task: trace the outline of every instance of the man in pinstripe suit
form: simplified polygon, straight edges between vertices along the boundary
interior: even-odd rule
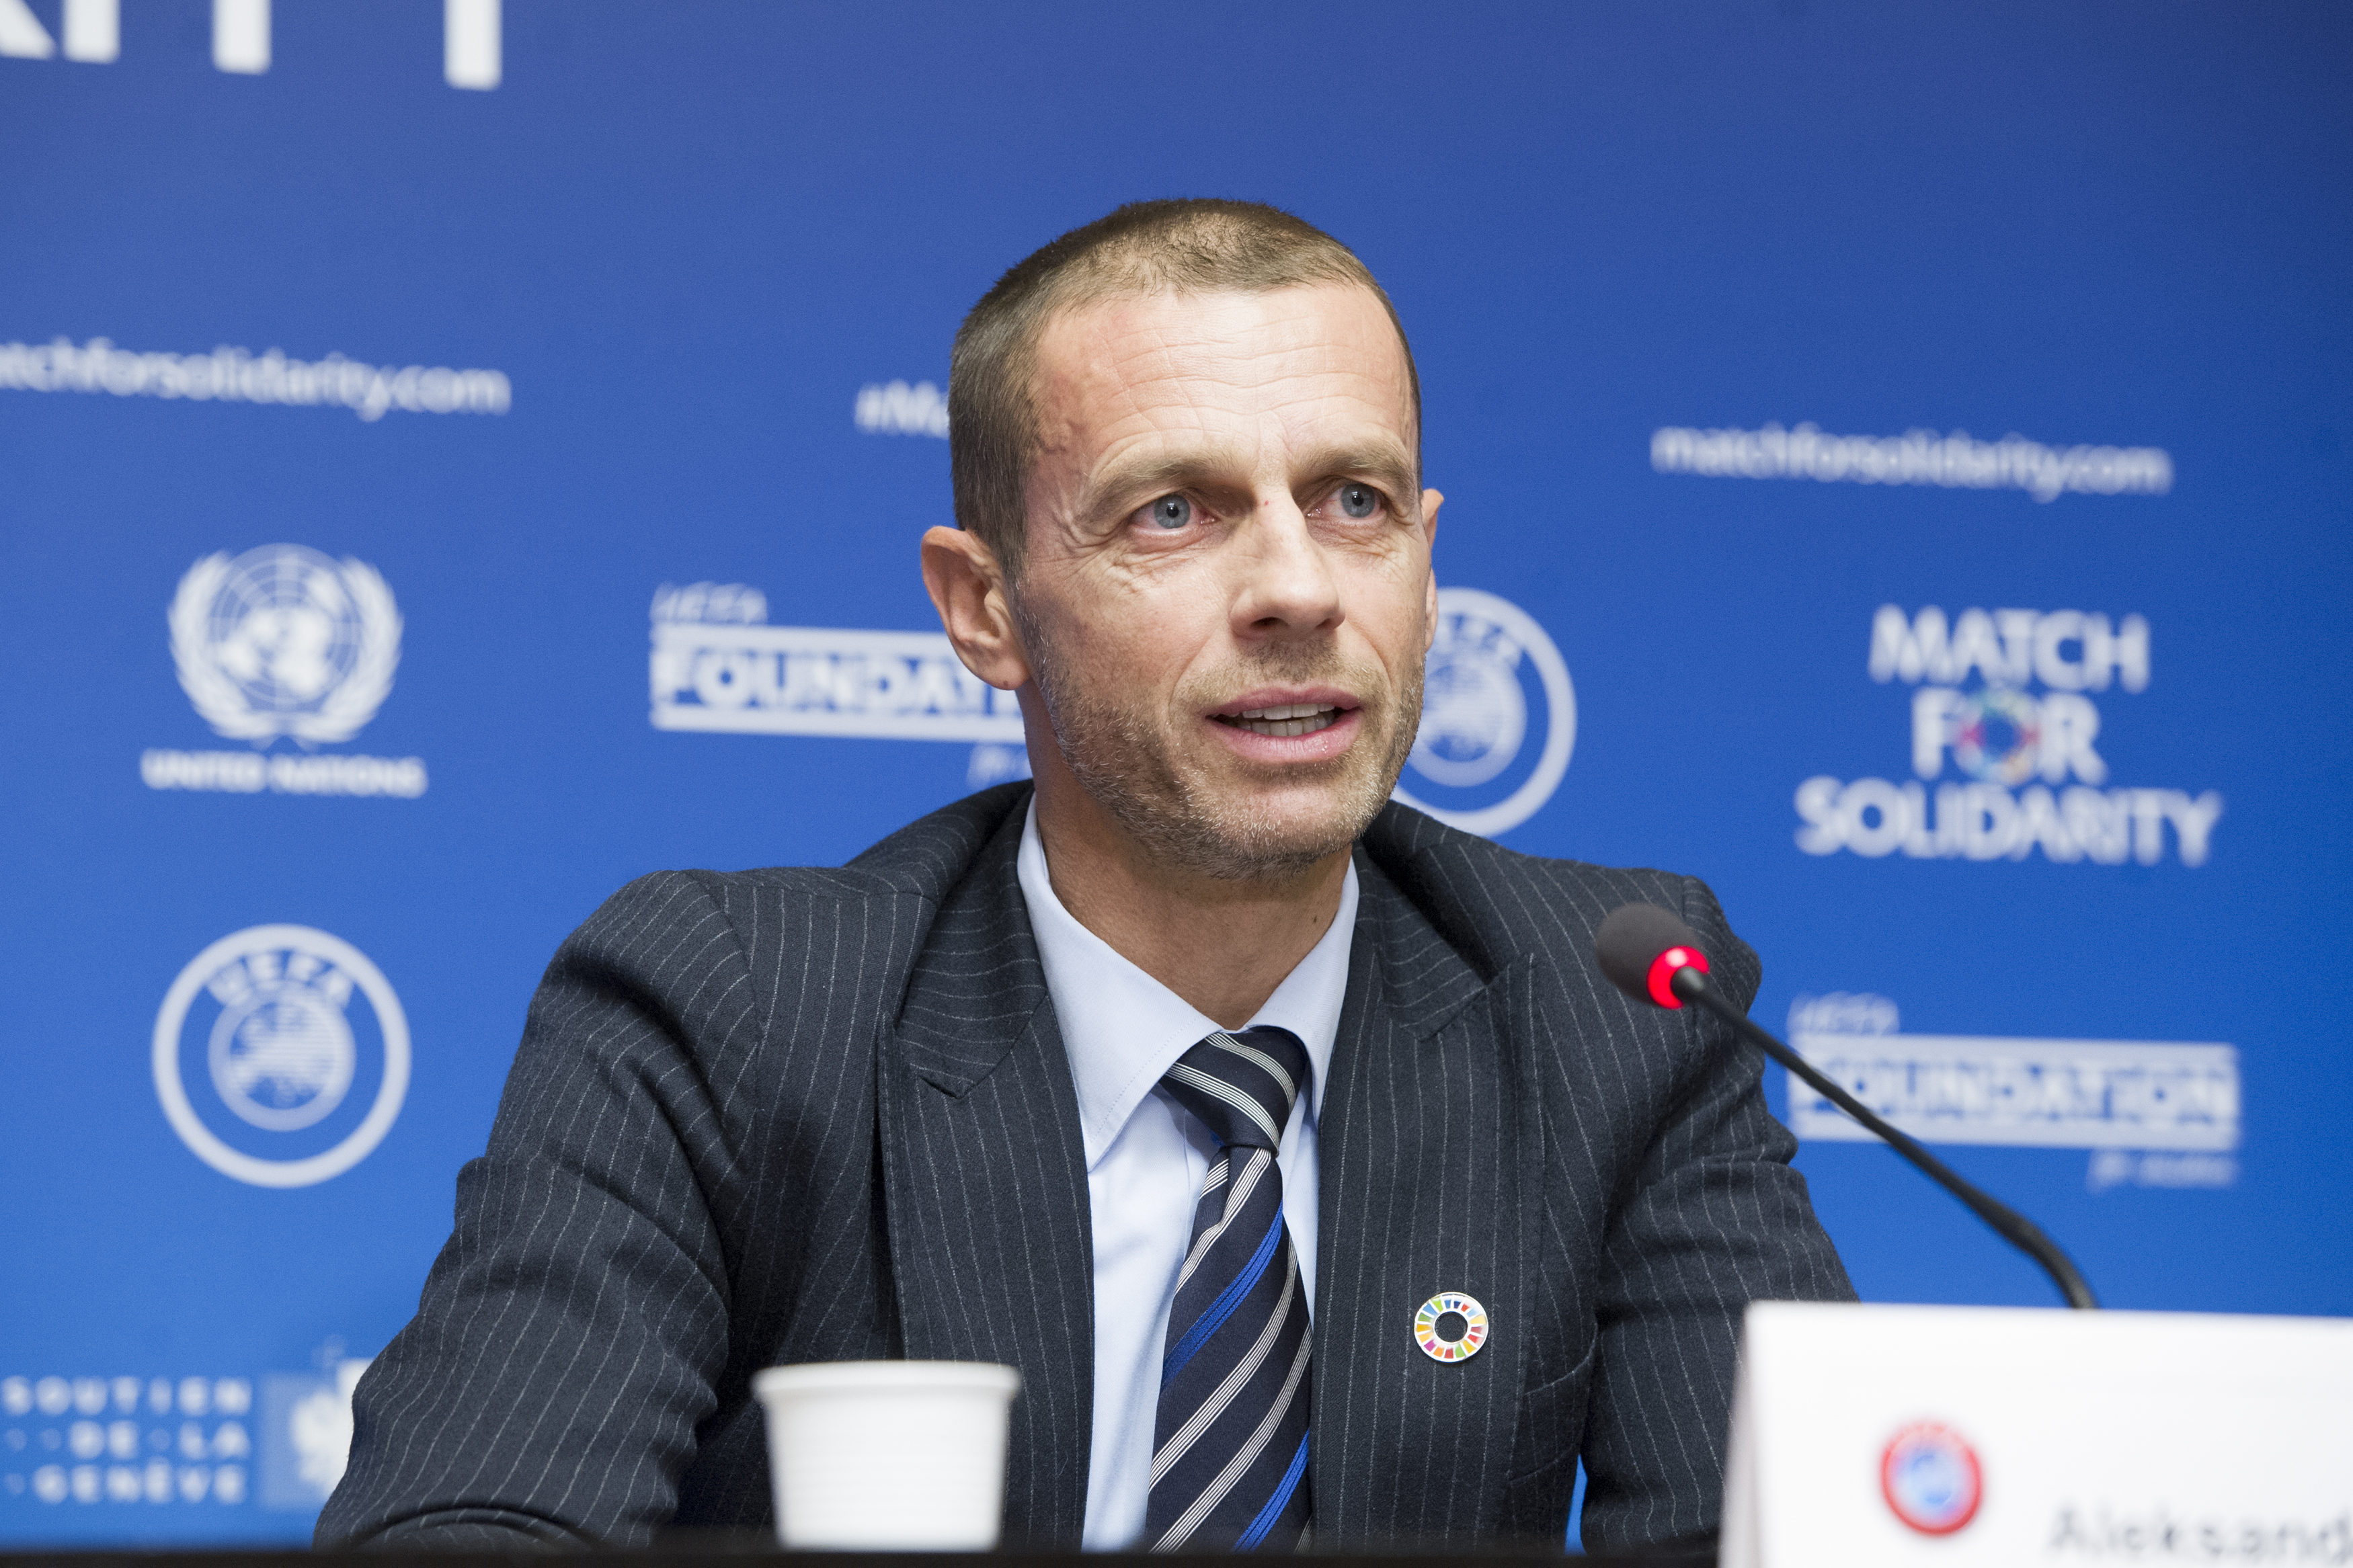
[[[457,1226],[408,1326],[361,1382],[350,1471],[320,1521],[320,1541],[469,1546],[647,1541],[665,1524],[756,1526],[770,1509],[753,1372],[779,1362],[906,1357],[1008,1362],[1023,1372],[1008,1476],[1008,1537],[1044,1547],[1457,1547],[1561,1536],[1577,1459],[1588,1469],[1588,1542],[1650,1547],[1713,1532],[1739,1310],[1748,1300],[1849,1295],[1747,1054],[1693,1014],[1634,1010],[1595,971],[1591,934],[1610,909],[1639,899],[1675,910],[1707,939],[1726,988],[1753,996],[1759,968],[1695,879],[1519,857],[1386,801],[1413,740],[1436,608],[1430,548],[1441,498],[1419,484],[1419,390],[1395,310],[1353,254],[1296,218],[1246,203],[1140,203],[1054,242],[1005,276],[959,331],[950,387],[957,528],[925,537],[924,576],[962,659],[1020,698],[1037,780],[977,795],[905,828],[842,868],[658,874],[626,888],[565,944],[536,997],[487,1154],[460,1173]]]

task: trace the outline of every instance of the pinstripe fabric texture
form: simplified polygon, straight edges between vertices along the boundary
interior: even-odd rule
[[[1639,1009],[1599,975],[1591,938],[1609,911],[1636,899],[1679,910],[1719,959],[1713,976],[1746,1005],[1762,972],[1697,879],[1523,857],[1392,806],[1359,845],[1361,915],[1322,1124],[1314,1476],[1316,1540],[1446,1550],[1505,1540],[1557,1541],[1580,1453],[1590,1474],[1583,1531],[1591,1547],[1630,1551],[1715,1531],[1740,1310],[1749,1299],[1851,1300],[1852,1288],[1788,1160],[1796,1142],[1765,1110],[1761,1059],[1694,1012]],[[1439,1289],[1462,1289],[1487,1306],[1493,1334],[1476,1357],[1442,1364],[1421,1354],[1407,1330],[1408,1314]]]
[[[1092,1396],[1092,1243],[1077,1098],[1015,873],[1027,788],[1014,784],[1007,809],[979,860],[950,890],[879,1060],[887,1240],[908,1357],[1004,1363],[1021,1369],[1024,1389],[1013,1405],[1006,1519],[1008,1542],[1076,1549],[1083,1522]]]
[[[320,1520],[319,1541],[489,1549],[596,1542],[644,1545],[663,1525],[758,1527],[770,1516],[764,1440],[749,1375],[775,1363],[904,1356],[1003,1361],[1022,1369],[1007,1482],[1008,1542],[1075,1548],[1083,1521],[1093,1352],[1088,1202],[1074,1090],[1014,872],[1026,784],[976,795],[893,835],[844,868],[657,874],[625,888],[560,948],[533,1002],[486,1154],[460,1172],[455,1227],[408,1325],[361,1380],[351,1468]],[[1589,943],[1603,915],[1632,899],[1675,910],[1708,942],[1720,983],[1746,1001],[1759,970],[1695,879],[1521,857],[1392,805],[1357,848],[1361,901],[1346,1000],[1323,1106],[1311,1483],[1319,1547],[1467,1546],[1516,1538],[1557,1541],[1579,1453],[1591,1473],[1586,1539],[1621,1549],[1714,1530],[1739,1307],[1752,1298],[1840,1299],[1852,1293],[1759,1091],[1760,1064],[1694,1014],[1634,1009],[1593,968]],[[1421,1355],[1409,1331],[1413,1309],[1441,1288],[1486,1302],[1494,1330],[1480,1355],[1446,1365]]]

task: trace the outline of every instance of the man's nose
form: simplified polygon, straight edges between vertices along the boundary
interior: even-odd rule
[[[1336,579],[1326,553],[1294,499],[1286,493],[1262,500],[1238,546],[1239,576],[1233,600],[1233,626],[1237,635],[1250,639],[1295,636],[1335,628],[1345,617]]]

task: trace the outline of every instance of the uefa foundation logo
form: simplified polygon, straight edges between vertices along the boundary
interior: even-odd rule
[[[1881,1468],[1882,1492],[1889,1508],[1904,1524],[1923,1534],[1944,1537],[1962,1530],[1976,1516],[1982,1496],[1982,1476],[1977,1455],[1957,1433],[1933,1422],[1919,1422],[1905,1427],[1893,1437],[1883,1452]]]
[[[2236,1182],[2242,1130],[2242,1090],[2237,1049],[2231,1044],[1901,1034],[1895,1002],[1873,994],[1800,995],[1788,1011],[1788,1037],[1804,1058],[1900,1130],[1927,1143],[2090,1150],[2087,1185],[2094,1194],[2122,1184],[2175,1188],[2230,1186]],[[1803,1141],[1875,1142],[1874,1136],[1812,1088],[1791,1079],[1786,1124]]]
[[[380,971],[354,947],[327,932],[299,925],[264,925],[232,933],[206,948],[174,980],[156,1018],[152,1070],[165,1118],[194,1153],[219,1173],[255,1186],[290,1188],[316,1184],[353,1168],[380,1142],[400,1112],[410,1074],[410,1040],[401,1005]]]
[[[1440,627],[1426,663],[1424,706],[1419,734],[1394,797],[1461,830],[1491,837],[1527,821],[1550,798],[1567,770],[1574,746],[1577,717],[1573,685],[1564,659],[1542,626],[1521,608],[1493,594],[1460,587],[1439,590]]]

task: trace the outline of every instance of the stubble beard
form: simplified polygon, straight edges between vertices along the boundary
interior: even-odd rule
[[[1083,789],[1153,856],[1172,869],[1218,880],[1284,879],[1297,875],[1356,842],[1386,804],[1415,741],[1422,701],[1423,665],[1412,661],[1395,689],[1378,667],[1349,664],[1330,648],[1290,648],[1250,661],[1246,679],[1201,677],[1187,680],[1174,696],[1174,713],[1205,712],[1258,683],[1331,684],[1368,696],[1360,721],[1366,731],[1342,757],[1318,766],[1285,770],[1302,784],[1329,786],[1329,805],[1312,821],[1271,822],[1259,816],[1240,792],[1227,797],[1187,774],[1159,714],[1091,691],[1040,626],[1019,616],[1032,673],[1060,752]]]

